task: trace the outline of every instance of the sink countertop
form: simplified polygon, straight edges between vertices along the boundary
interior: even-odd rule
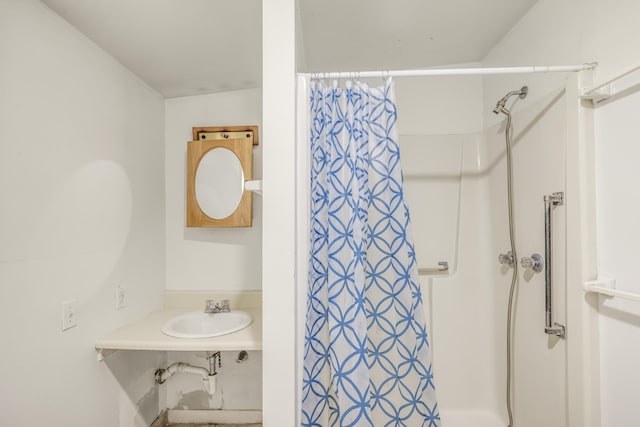
[[[249,326],[239,331],[215,337],[190,339],[170,337],[161,332],[162,325],[171,318],[178,315],[199,310],[195,307],[190,308],[165,308],[152,313],[145,317],[122,327],[96,341],[96,348],[101,354],[103,351],[128,350],[185,351],[221,351],[244,350],[262,350],[262,309],[257,307],[240,307],[236,309],[251,314],[253,321]]]

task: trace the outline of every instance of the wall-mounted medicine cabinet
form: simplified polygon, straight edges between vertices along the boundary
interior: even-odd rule
[[[193,141],[187,142],[187,212],[186,217],[187,227],[248,227],[252,225],[253,192],[245,189],[245,182],[253,180],[253,146],[258,144],[258,126],[230,126],[226,127],[193,127]]]

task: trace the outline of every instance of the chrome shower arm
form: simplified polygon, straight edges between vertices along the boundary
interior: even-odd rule
[[[505,107],[507,100],[512,96],[517,95],[520,99],[524,99],[528,93],[528,86],[524,86],[519,90],[512,91],[508,93],[501,99],[497,102],[496,106],[493,110],[494,114],[498,114],[501,112],[505,112],[507,115],[509,112]]]

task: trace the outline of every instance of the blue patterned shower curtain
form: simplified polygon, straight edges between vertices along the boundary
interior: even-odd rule
[[[428,339],[407,205],[404,200],[396,126],[397,118],[393,83],[390,77],[383,88],[371,88],[361,83],[347,83],[343,89],[336,83],[313,82],[311,89],[311,249],[309,269],[301,422],[303,426],[438,427],[440,420],[433,381]]]

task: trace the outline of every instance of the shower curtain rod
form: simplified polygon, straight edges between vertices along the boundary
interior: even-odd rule
[[[594,62],[580,65],[558,66],[535,66],[513,67],[475,68],[432,69],[399,70],[381,71],[362,71],[340,72],[298,73],[298,75],[312,78],[331,79],[355,78],[400,77],[441,76],[476,75],[522,74],[529,73],[573,72],[594,69],[598,64]]]

